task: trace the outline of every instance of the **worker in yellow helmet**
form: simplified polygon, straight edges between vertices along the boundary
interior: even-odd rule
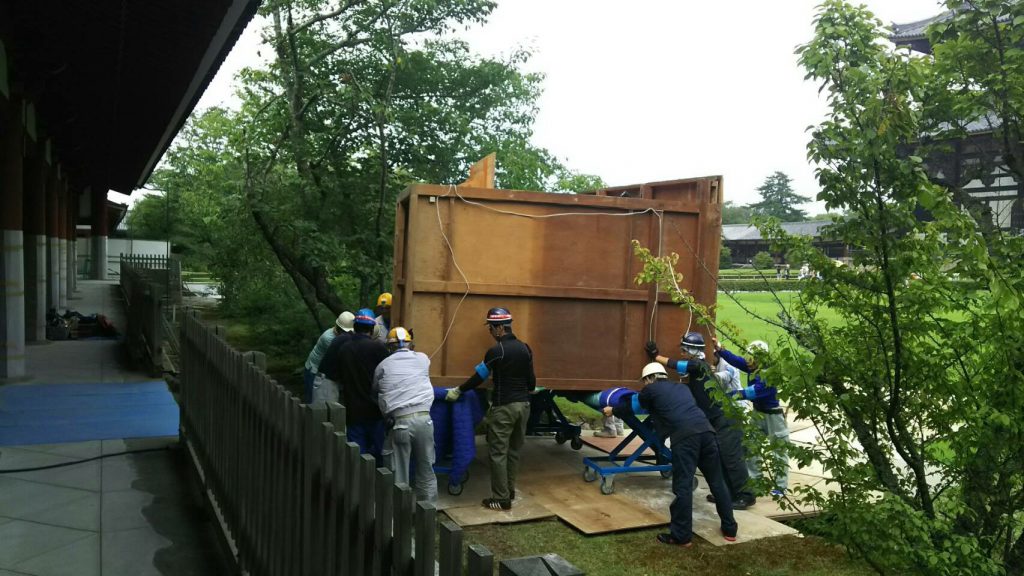
[[[393,297],[390,292],[384,292],[378,296],[375,309],[377,315],[375,319],[378,326],[374,332],[374,336],[382,342],[386,342],[386,338],[390,330],[391,310]]]

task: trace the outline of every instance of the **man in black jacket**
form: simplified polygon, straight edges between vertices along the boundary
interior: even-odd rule
[[[493,377],[493,387],[487,437],[491,467],[492,496],[483,500],[482,506],[495,510],[509,510],[515,497],[515,482],[519,464],[519,451],[523,444],[530,411],[529,395],[536,387],[532,352],[527,344],[517,339],[511,329],[512,315],[506,308],[492,308],[487,315],[488,330],[497,343],[488,350],[483,361],[475,367],[475,372],[465,383],[448,391],[446,401],[457,401],[462,392],[478,387],[489,377]]]
[[[683,357],[678,360],[659,355],[656,343],[647,342],[646,350],[651,360],[676,371],[690,390],[698,406],[706,415],[716,433],[725,481],[729,489],[734,509],[745,509],[756,503],[756,498],[749,487],[749,477],[742,440],[742,429],[734,422],[726,416],[720,403],[710,396],[709,387],[717,387],[717,382],[714,378],[714,371],[706,361],[704,352],[705,342],[703,336],[698,332],[688,332],[681,338],[680,347]],[[708,496],[709,501],[714,501],[714,494]]]
[[[351,340],[341,348],[338,354],[343,402],[346,408],[346,417],[347,439],[360,445],[360,452],[372,454],[380,463],[384,437],[384,424],[382,415],[372,389],[373,377],[378,364],[389,355],[385,345],[372,337],[376,323],[373,312],[368,309],[362,309],[357,312],[354,322],[354,333]]]
[[[735,542],[738,526],[734,518],[728,489],[723,478],[715,433],[705,414],[698,406],[690,390],[669,380],[665,368],[659,363],[653,362],[644,367],[641,379],[645,387],[636,395],[640,408],[647,411],[658,435],[663,439],[669,440],[672,454],[672,489],[675,497],[670,506],[670,532],[659,534],[657,538],[659,542],[687,547],[692,546],[692,490],[695,468],[699,468],[716,500],[716,509],[721,521],[721,531],[726,541]],[[633,402],[623,400],[616,405],[604,408],[605,416],[614,414],[623,419],[634,414]]]

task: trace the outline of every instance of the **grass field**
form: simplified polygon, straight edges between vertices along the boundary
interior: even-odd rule
[[[798,296],[798,292],[780,292],[773,296],[770,292],[735,292],[729,295],[719,291],[716,319],[720,321],[728,321],[738,328],[740,336],[748,341],[759,339],[774,343],[783,330],[761,319],[779,321],[778,315],[783,306],[789,311]],[[833,311],[825,310],[818,313],[827,321],[837,320],[838,316]]]

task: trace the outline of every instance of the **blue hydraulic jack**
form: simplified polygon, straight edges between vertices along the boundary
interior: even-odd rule
[[[584,470],[583,476],[584,482],[592,482],[601,477],[600,490],[602,494],[607,495],[614,493],[614,476],[620,474],[647,472],[659,472],[664,479],[672,477],[671,453],[651,427],[631,413],[623,418],[632,430],[611,452],[608,456],[590,457],[583,457]],[[638,436],[643,439],[643,444],[630,455],[621,455],[627,446]],[[648,447],[654,451],[654,456],[643,456]]]

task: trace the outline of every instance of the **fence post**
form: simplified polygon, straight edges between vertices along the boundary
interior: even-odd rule
[[[373,568],[372,573],[376,576],[390,576],[392,570],[393,506],[394,483],[393,478],[393,473],[387,468],[380,467],[376,469],[375,488],[376,495],[375,526],[375,546]]]
[[[455,524],[449,521],[443,521],[440,526],[440,542],[438,555],[440,567],[439,572],[440,576],[462,576],[462,551],[463,533],[461,528]]]
[[[333,530],[334,540],[330,543],[335,552],[335,563],[331,570],[324,576],[346,576],[349,558],[347,511],[348,502],[351,498],[350,488],[347,483],[348,479],[348,460],[346,436],[335,428],[331,445],[334,452],[334,469],[332,479],[333,488],[335,495],[334,526]]]
[[[359,464],[360,460],[360,450],[358,444],[351,442],[346,442],[346,473],[347,493],[345,511],[345,522],[343,526],[346,537],[345,546],[347,570],[345,574],[362,574],[363,558],[360,546],[358,521],[359,499],[361,495],[360,484]]]
[[[436,518],[436,506],[428,502],[418,502],[416,506],[415,567],[415,576],[433,576],[435,572],[435,564],[434,560],[435,548]]]
[[[321,535],[315,528],[321,525],[319,519],[323,511],[319,498],[320,494],[318,487],[322,470],[322,452],[320,448],[320,424],[327,420],[327,408],[321,403],[317,405],[302,405],[303,420],[302,451],[302,544],[302,576],[314,576],[316,566],[321,565],[320,556],[324,547],[316,544]]]
[[[394,485],[394,517],[393,524],[394,536],[392,543],[394,554],[394,571],[397,576],[411,576],[413,572],[412,559],[412,536],[413,528],[412,523],[414,511],[414,498],[412,490],[405,484],[399,483]]]
[[[468,547],[467,555],[468,571],[468,576],[492,576],[493,572],[493,555],[485,546],[473,544]]]

